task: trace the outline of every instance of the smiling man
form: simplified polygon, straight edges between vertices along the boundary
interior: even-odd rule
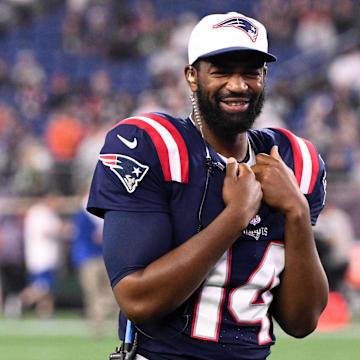
[[[122,351],[129,350],[128,343],[132,342],[131,329],[136,333],[133,349],[126,358],[147,359],[222,359],[265,360],[275,342],[272,323],[274,317],[287,334],[303,338],[315,329],[320,315],[327,303],[328,284],[316,250],[311,228],[323,207],[326,182],[324,164],[311,143],[284,129],[250,130],[263,105],[267,62],[277,60],[268,51],[266,30],[260,22],[233,11],[227,14],[216,14],[205,17],[194,28],[188,43],[189,64],[185,66],[185,78],[190,88],[193,112],[187,119],[180,119],[155,112],[128,118],[115,125],[108,133],[94,176],[87,210],[105,219],[103,244],[105,262],[113,290],[121,310],[119,321],[119,335],[126,345]]]
[[[208,124],[214,132],[221,131],[222,136],[236,135],[241,132],[245,132],[251,128],[256,118],[261,112],[264,100],[264,84],[266,72],[264,61],[261,57],[258,60],[254,55],[235,52],[230,52],[224,54],[210,57],[205,60],[197,61],[195,66],[199,72],[199,78],[196,92],[198,101],[199,109]],[[186,68],[187,75],[192,71],[191,65]],[[200,72],[200,66],[204,68]],[[212,89],[213,94],[209,93]],[[208,87],[208,91],[204,88]]]

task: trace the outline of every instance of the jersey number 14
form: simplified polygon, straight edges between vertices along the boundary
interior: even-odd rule
[[[284,267],[284,247],[283,243],[275,242],[270,242],[261,261],[258,266],[244,283],[230,291],[227,306],[230,313],[237,324],[242,325],[260,324],[260,328],[258,336],[258,341],[259,345],[267,343],[272,341],[270,334],[270,320],[268,314],[269,307],[273,298],[271,290],[280,283],[279,276]],[[231,254],[231,248],[224,254],[206,280],[201,288],[195,310],[191,336],[200,339],[217,342],[219,339],[222,315],[226,294],[226,287],[229,281],[230,276]]]

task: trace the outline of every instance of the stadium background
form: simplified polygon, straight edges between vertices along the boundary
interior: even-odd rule
[[[135,113],[157,110],[184,117],[191,111],[182,68],[186,62],[186,44],[190,29],[199,18],[208,13],[235,10],[257,18],[267,25],[271,52],[278,56],[278,62],[269,65],[266,89],[267,102],[256,127],[283,126],[312,141],[324,158],[328,171],[328,200],[350,217],[354,246],[360,238],[360,189],[360,120],[360,2],[356,0],[276,0],[242,1],[150,0],[1,0],[0,5],[0,264],[10,259],[2,250],[5,243],[12,244],[11,261],[23,268],[23,218],[29,206],[50,189],[61,194],[60,214],[66,221],[80,205],[78,195],[89,182],[105,132],[116,122]],[[69,258],[69,239],[64,239],[62,265],[59,271],[60,282],[56,292],[56,317],[60,317],[58,324],[60,337],[67,333],[71,336],[88,335],[81,322],[83,304],[78,282]],[[18,320],[0,317],[0,346],[13,350],[17,343],[15,335],[22,327],[24,340],[37,329],[41,344],[51,343],[49,330],[42,322],[25,323],[34,320],[31,313]],[[350,331],[330,334],[328,342],[314,348],[331,349],[331,344],[359,339],[359,329],[356,320],[359,316],[358,295],[356,290],[350,309],[354,322]],[[306,356],[306,349],[313,349],[309,343],[305,346],[289,342],[300,349],[298,359],[330,359],[334,352],[330,351],[328,357]],[[104,342],[115,343],[113,329],[115,325],[111,322],[112,335]],[[73,323],[67,323],[70,309]],[[350,355],[345,359],[356,359]]]

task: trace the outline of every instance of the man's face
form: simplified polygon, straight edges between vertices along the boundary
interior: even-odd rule
[[[209,128],[215,133],[226,137],[235,135],[248,130],[252,127],[255,120],[261,112],[264,101],[264,81],[266,72],[263,62],[247,57],[230,53],[211,58],[211,61],[202,61],[198,72],[197,93],[199,108],[200,112]]]

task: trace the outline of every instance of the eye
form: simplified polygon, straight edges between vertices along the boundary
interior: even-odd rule
[[[256,77],[261,76],[261,71],[259,70],[250,70],[246,72],[246,75],[250,77]]]
[[[256,82],[260,80],[261,79],[261,75],[260,73],[250,72],[251,73],[247,73],[243,75],[244,78],[249,80],[250,81],[256,81]]]
[[[217,69],[213,69],[210,73],[210,75],[217,77],[228,76],[231,72],[229,70],[222,68],[215,68]]]

